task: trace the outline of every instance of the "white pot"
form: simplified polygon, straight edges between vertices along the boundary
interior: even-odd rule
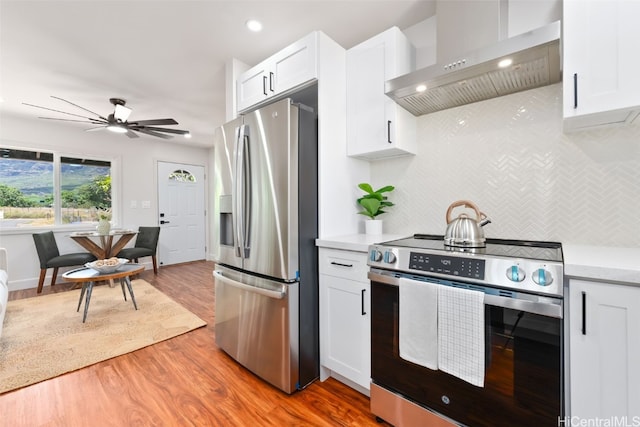
[[[365,230],[367,235],[381,235],[382,233],[382,226],[383,220],[377,219],[367,219],[369,220],[365,220]]]
[[[96,230],[100,235],[108,235],[110,231],[111,226],[109,221],[101,219],[98,223]]]

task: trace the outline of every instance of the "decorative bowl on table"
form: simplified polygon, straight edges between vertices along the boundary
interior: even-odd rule
[[[113,273],[120,269],[122,265],[123,265],[129,262],[129,260],[125,258],[117,258],[113,257],[113,258],[101,260],[97,260],[89,263],[86,263],[85,266],[95,270],[103,274],[108,274]]]

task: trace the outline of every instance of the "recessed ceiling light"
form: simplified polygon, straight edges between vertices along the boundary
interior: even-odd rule
[[[263,27],[261,22],[257,20],[253,19],[251,19],[246,22],[246,26],[250,31],[257,32],[261,31]]]

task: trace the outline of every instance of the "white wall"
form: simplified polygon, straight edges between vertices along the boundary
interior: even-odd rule
[[[156,167],[157,161],[165,161],[198,165],[207,168],[208,149],[190,147],[167,142],[159,138],[150,137],[133,139],[107,132],[83,132],[86,127],[34,119],[21,119],[4,115],[0,119],[0,145],[33,149],[66,151],[70,154],[105,157],[114,157],[121,164],[112,171],[119,177],[123,185],[113,190],[121,209],[117,218],[116,226],[135,229],[142,225],[158,225]],[[39,263],[31,235],[32,229],[20,234],[0,232],[0,247],[5,247],[8,251],[10,290],[21,289],[36,286],[39,273]],[[84,250],[67,237],[69,231],[62,229],[55,234],[61,253]],[[142,208],[142,201],[150,201],[150,208]],[[133,200],[137,203],[137,208],[131,208]]]
[[[562,85],[554,85],[418,117],[418,136],[419,150],[416,156],[373,163],[371,175],[374,185],[391,184],[397,186],[390,199],[398,205],[383,216],[386,232],[404,234],[422,233],[443,234],[446,227],[445,214],[449,205],[456,200],[468,199],[476,203],[494,222],[484,227],[486,237],[560,241],[575,243],[627,247],[640,246],[640,122],[627,126],[570,134],[562,133]]]

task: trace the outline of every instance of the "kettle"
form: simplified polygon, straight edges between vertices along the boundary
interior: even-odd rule
[[[484,247],[486,241],[482,227],[492,221],[483,212],[481,212],[475,204],[466,200],[462,200],[454,202],[450,205],[446,213],[447,228],[444,238],[444,244],[448,246],[471,248]],[[462,213],[456,218],[452,219],[451,216],[453,209],[460,206],[463,206],[474,210],[476,214],[476,218],[471,218],[466,213]]]

